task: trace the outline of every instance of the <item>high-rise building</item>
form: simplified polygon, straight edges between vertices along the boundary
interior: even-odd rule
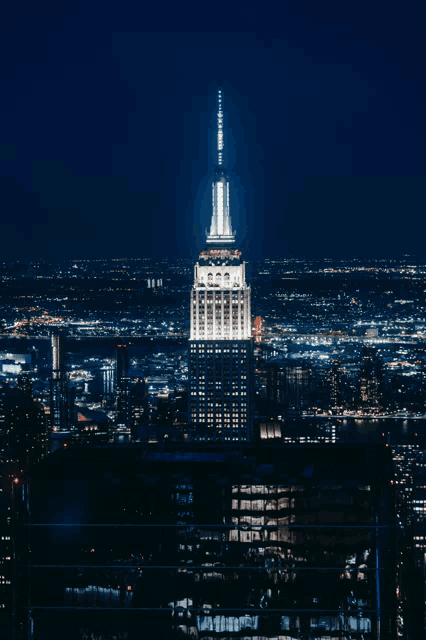
[[[57,639],[74,640],[100,640],[148,638],[223,640],[231,638],[261,640],[392,640],[398,637],[421,639],[423,635],[397,636],[395,602],[398,594],[395,518],[390,449],[382,445],[287,445],[275,442],[261,446],[248,443],[237,450],[222,443],[187,443],[182,447],[164,442],[161,446],[70,447],[45,458],[16,493],[13,523],[16,533],[14,559],[17,638]]]
[[[360,371],[360,395],[361,407],[367,411],[377,411],[380,406],[382,398],[383,374],[383,365],[374,348],[368,345],[363,348],[362,355],[362,361]]]
[[[114,370],[113,366],[106,365],[101,368],[102,382],[102,393],[104,397],[113,396],[114,392]]]
[[[246,282],[245,267],[241,253],[235,246],[235,234],[232,230],[229,201],[229,182],[226,170],[223,165],[223,91],[218,89],[217,136],[218,163],[215,169],[212,187],[212,216],[210,230],[207,234],[206,247],[201,253],[194,271],[194,283],[191,294],[190,329],[190,374],[189,421],[200,438],[210,440],[245,441],[250,439],[251,423],[252,350],[250,300],[250,288]]]
[[[284,368],[284,386],[285,404],[289,412],[295,414],[299,414],[310,407],[310,389],[311,369],[303,363],[287,366]]]
[[[291,360],[281,362],[270,362],[265,365],[265,378],[266,386],[264,390],[264,398],[267,400],[269,408],[273,411],[278,410],[280,414],[285,413],[289,413],[293,415],[298,415],[310,407],[310,392],[312,371],[305,363]]]
[[[118,344],[116,352],[116,421],[117,425],[124,426],[130,428],[131,417],[130,402],[130,386],[128,349],[126,344]]]
[[[147,419],[148,399],[148,393],[146,387],[145,379],[137,379],[131,390],[130,395],[131,419],[131,423],[132,427],[137,427],[143,424],[144,420]]]
[[[341,394],[342,378],[342,373],[340,361],[336,359],[332,360],[332,364],[329,376],[330,392],[330,403],[332,408],[335,409],[341,406],[342,402]]]
[[[51,333],[52,365],[52,373],[50,391],[50,406],[51,426],[53,432],[61,432],[68,431],[71,425],[70,418],[68,379],[65,367],[64,356],[64,335],[60,329]]]
[[[20,469],[27,468],[46,454],[47,444],[48,439],[46,418],[42,405],[33,395],[32,383],[26,374],[18,377],[16,386],[3,385],[2,394],[2,411],[5,428],[3,434],[3,450],[8,450],[8,457],[20,463]]]

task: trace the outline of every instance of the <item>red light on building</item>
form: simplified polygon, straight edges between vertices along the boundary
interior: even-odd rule
[[[260,342],[262,341],[263,333],[263,320],[261,316],[257,316],[254,321],[253,326],[253,335],[255,339],[255,342]]]

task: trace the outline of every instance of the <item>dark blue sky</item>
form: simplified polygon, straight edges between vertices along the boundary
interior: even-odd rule
[[[268,255],[347,256],[389,256],[412,252],[424,257],[426,196],[425,111],[426,10],[423,2],[328,2],[260,3],[254,14],[247,3],[225,5],[85,2],[64,2],[13,4],[1,15],[0,249],[2,259],[84,257],[193,256],[199,248],[210,213],[215,93],[218,80],[224,85],[229,168],[231,179],[231,212],[241,243],[253,258]]]

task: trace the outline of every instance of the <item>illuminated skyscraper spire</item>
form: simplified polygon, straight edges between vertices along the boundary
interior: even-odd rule
[[[207,235],[207,244],[194,268],[194,284],[191,291],[190,317],[189,398],[189,425],[195,436],[203,440],[246,441],[251,439],[252,419],[252,331],[250,302],[251,296],[250,287],[246,280],[245,263],[240,252],[234,245],[235,240],[229,213],[229,184],[224,164],[223,93],[220,87],[218,93],[217,124],[217,160],[213,180],[213,209],[210,231]]]
[[[223,162],[223,149],[224,145],[223,140],[223,111],[222,107],[223,107],[222,103],[223,97],[222,91],[220,88],[218,91],[218,102],[217,125],[217,140],[218,162],[218,166],[222,166]]]
[[[235,240],[235,235],[232,231],[231,220],[229,209],[229,183],[226,170],[223,166],[223,153],[224,145],[223,122],[223,90],[219,87],[218,92],[217,127],[217,141],[218,163],[215,169],[215,173],[212,188],[212,217],[210,231],[207,235],[207,245],[226,246],[234,244]]]

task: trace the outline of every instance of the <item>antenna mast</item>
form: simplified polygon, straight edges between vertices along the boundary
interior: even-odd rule
[[[223,92],[221,87],[219,87],[218,92],[218,101],[217,124],[217,140],[218,162],[218,166],[222,166],[223,162],[223,149],[224,145],[223,136]]]

